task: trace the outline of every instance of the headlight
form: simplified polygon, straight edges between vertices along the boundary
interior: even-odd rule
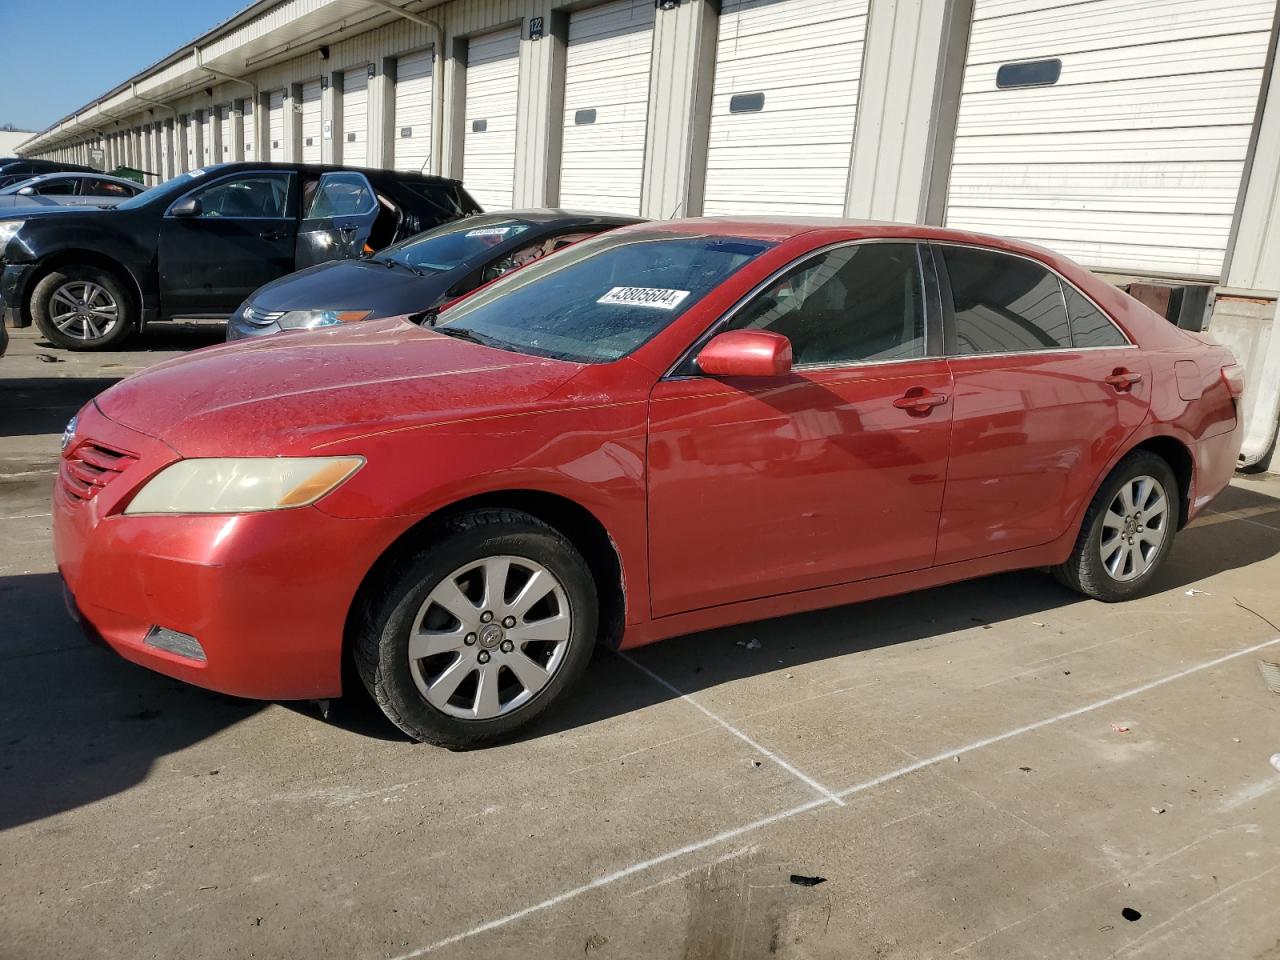
[[[19,232],[24,222],[20,220],[15,221],[0,221],[0,250]]]
[[[64,429],[61,438],[61,450],[65,452],[74,440],[77,428],[78,420],[78,414],[72,417]]]
[[[287,312],[277,320],[281,329],[311,329],[361,321],[366,319],[373,312],[370,310],[305,310]]]
[[[293,508],[311,504],[336,488],[356,472],[366,462],[361,457],[313,457],[309,458],[215,458],[182,460],[167,467],[145,484],[126,509],[125,514],[168,513],[243,513]]]

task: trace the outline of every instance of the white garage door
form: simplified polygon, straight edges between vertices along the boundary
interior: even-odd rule
[[[464,138],[464,181],[469,192],[482,207],[488,209],[511,208],[513,199],[517,108],[519,27],[470,39],[468,52]]]
[[[319,79],[303,83],[302,96],[302,162],[307,163],[320,163],[322,155],[322,116],[321,83]]]
[[[234,141],[232,129],[232,108],[230,104],[218,106],[219,139],[218,144],[218,155],[220,162],[230,162],[236,159],[234,151]]]
[[[157,124],[156,128],[159,141],[160,165],[158,172],[161,181],[171,178],[174,173],[172,166],[171,132],[166,123],[162,121]]]
[[[243,104],[242,129],[242,140],[243,148],[242,159],[247,160],[257,159],[254,147],[256,130],[256,117],[254,104],[252,99],[244,99]]]
[[[1033,240],[1097,268],[1171,276],[1216,278],[1221,271],[1263,73],[1275,0],[1164,0],[1157,4],[1121,0],[1069,3],[1064,0],[977,0],[959,114],[949,197],[947,224]]]
[[[651,0],[617,0],[570,15],[566,59],[565,108],[559,205],[570,208],[638,215],[640,210],[650,79],[650,66],[655,7]]]
[[[396,66],[394,117],[394,169],[413,172],[429,172],[431,150],[433,91],[433,52],[428,50],[399,57]]]
[[[342,107],[342,132],[341,161],[344,165],[362,167],[367,165],[368,149],[368,68],[366,64],[345,72],[343,76]]]
[[[724,0],[721,13],[709,141],[704,211],[709,214],[754,214],[843,215],[851,157],[869,0]]]
[[[267,144],[268,154],[266,159],[277,161],[283,160],[285,154],[284,150],[285,134],[285,119],[284,90],[270,92],[268,96],[268,140]]]
[[[208,165],[218,161],[214,151],[214,140],[216,124],[214,116],[214,110],[210,108],[202,111],[202,155],[201,166]]]
[[[184,172],[199,168],[202,162],[202,134],[198,114],[194,113],[188,115],[187,120],[186,148]]]

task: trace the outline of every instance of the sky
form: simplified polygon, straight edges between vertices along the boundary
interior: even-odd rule
[[[248,0],[0,0],[0,126],[11,124],[20,129],[40,131],[247,6]]]

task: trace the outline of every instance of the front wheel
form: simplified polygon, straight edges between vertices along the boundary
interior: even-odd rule
[[[486,508],[454,518],[445,525],[442,537],[390,573],[364,604],[362,621],[352,647],[362,680],[388,719],[415,739],[455,749],[476,747],[510,736],[561,699],[588,664],[596,638],[597,600],[594,582],[582,556],[561,533],[524,512]]]
[[[1155,575],[1171,550],[1179,519],[1179,490],[1176,478],[1165,460],[1149,451],[1136,451],[1120,462],[1100,488],[1086,514],[1075,549],[1068,561],[1054,570],[1055,576],[1064,584],[1088,596],[1108,602],[1126,600],[1140,593]]]
[[[32,292],[29,304],[31,315],[42,333],[55,346],[78,351],[106,349],[117,345],[129,336],[136,324],[136,309],[132,296],[115,274],[97,267],[73,265],[57,268],[39,280]]]

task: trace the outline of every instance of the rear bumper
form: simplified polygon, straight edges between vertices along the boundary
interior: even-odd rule
[[[1243,418],[1238,418],[1232,430],[1197,441],[1194,458],[1196,467],[1193,479],[1193,487],[1189,501],[1188,522],[1193,519],[1219,495],[1225,490],[1235,473],[1243,441],[1244,431]]]
[[[140,453],[139,460],[86,502],[67,495],[60,481],[52,496],[54,554],[68,594],[68,607],[88,632],[128,660],[171,677],[227,694],[260,699],[330,698],[341,693],[343,639],[347,616],[363,577],[404,524],[398,520],[350,520],[334,518],[313,507],[244,515],[126,516],[118,508],[131,492],[156,471],[143,438],[108,421],[90,406],[81,415],[78,435]],[[163,649],[148,639],[155,627],[195,637],[203,650],[204,660]]]

